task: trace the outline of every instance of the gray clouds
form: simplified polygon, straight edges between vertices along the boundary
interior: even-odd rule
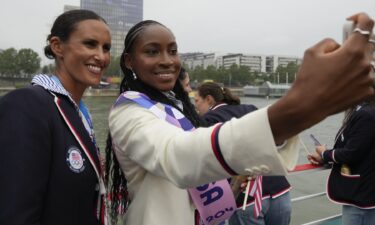
[[[325,37],[331,37],[341,43],[342,27],[346,17],[354,13],[364,11],[375,19],[375,0],[285,0],[281,1],[273,0],[252,1],[246,0],[144,0],[144,19],[153,19],[163,23],[173,31],[177,39],[180,52],[225,52],[259,54],[276,54],[302,56],[304,50]],[[63,5],[80,5],[80,0],[30,0],[13,1],[9,0],[0,7],[0,48],[5,49],[10,47],[21,48],[31,48],[38,52],[43,59],[44,63],[49,62],[42,54],[45,41],[53,21],[63,10]]]

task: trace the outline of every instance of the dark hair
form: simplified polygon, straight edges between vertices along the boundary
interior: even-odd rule
[[[342,133],[346,128],[349,123],[350,119],[351,120],[353,115],[356,110],[357,106],[352,106],[345,111],[343,121],[341,126],[336,134],[335,139],[335,144],[336,142]],[[372,97],[361,103],[361,105],[368,105],[374,108],[375,108],[375,97]]]
[[[185,92],[180,82],[176,82],[172,90],[175,94],[175,97],[182,102],[183,106],[182,110],[171,100],[158,90],[143,82],[139,79],[134,79],[133,71],[126,67],[125,62],[125,58],[126,54],[132,54],[134,49],[134,45],[147,27],[156,25],[166,27],[160,23],[152,20],[147,20],[140,22],[132,27],[127,34],[125,40],[125,47],[121,57],[120,65],[123,72],[124,76],[120,86],[120,93],[127,91],[135,91],[143,93],[153,100],[159,102],[170,105],[181,111],[192,123],[196,127],[200,126],[202,122],[190,100],[187,92]],[[118,208],[126,210],[128,203],[127,181],[114,154],[114,151],[110,134],[109,134],[107,139],[106,154],[106,181],[108,189],[111,194],[110,215],[112,224],[117,224],[117,216],[119,213]],[[109,185],[109,181],[111,181],[111,185]]]
[[[75,30],[78,23],[82,21],[92,19],[96,20],[100,20],[106,23],[104,19],[94,12],[89,10],[78,9],[80,10],[73,10],[65,12],[56,18],[52,27],[50,33],[47,37],[47,46],[44,47],[44,53],[46,57],[50,59],[54,59],[55,55],[52,50],[49,42],[52,37],[58,37],[63,43],[69,39],[71,33]]]
[[[187,77],[187,75],[186,71],[184,67],[181,67],[180,72],[178,78],[181,82],[182,81]]]
[[[218,83],[212,82],[205,82],[198,86],[197,90],[199,95],[203,98],[208,97],[206,96],[211,95],[213,97],[217,104],[223,103],[227,103],[229,105],[236,105],[240,104],[240,100],[238,96],[233,95],[229,88],[222,87],[217,84]]]

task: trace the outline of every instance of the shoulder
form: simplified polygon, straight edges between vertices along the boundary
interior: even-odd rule
[[[45,89],[39,86],[33,86],[32,85],[12,91],[0,98],[0,108],[5,109],[13,110],[11,109],[17,110],[24,109],[30,111],[36,108],[41,109],[47,109],[49,104],[53,104],[52,98],[53,99],[52,95],[48,93]]]
[[[365,104],[367,105],[363,105],[359,107],[358,107],[354,115],[354,118],[361,119],[375,120],[375,106],[373,105]]]
[[[110,128],[114,129],[119,126],[124,128],[129,129],[135,126],[139,126],[141,124],[149,122],[147,121],[160,120],[151,111],[133,102],[126,102],[128,103],[118,105],[112,108],[110,111],[108,121],[109,119],[109,124]]]
[[[28,99],[43,98],[48,96],[49,95],[50,95],[43,87],[39,86],[29,85],[29,86],[22,88],[14,90],[5,95],[1,98],[1,101],[12,100],[22,100],[24,101]]]

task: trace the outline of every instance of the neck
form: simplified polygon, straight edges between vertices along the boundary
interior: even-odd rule
[[[84,86],[79,83],[75,81],[69,76],[64,75],[67,73],[63,73],[57,69],[56,68],[55,74],[59,79],[62,85],[65,89],[65,90],[69,92],[72,98],[77,105],[78,105],[82,97],[85,90],[86,90],[86,86]]]

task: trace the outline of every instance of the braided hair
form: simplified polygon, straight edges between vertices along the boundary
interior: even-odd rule
[[[125,40],[125,47],[121,57],[120,65],[124,75],[120,85],[120,93],[127,91],[135,91],[140,92],[148,96],[151,100],[170,105],[181,111],[192,123],[195,127],[199,127],[203,122],[198,115],[187,93],[183,88],[180,82],[177,80],[172,90],[175,94],[176,99],[181,100],[183,107],[181,109],[171,100],[158,90],[151,86],[134,77],[132,70],[126,67],[125,62],[125,56],[128,54],[132,54],[134,49],[134,45],[145,29],[146,29],[150,26],[156,25],[166,27],[160,23],[152,20],[147,20],[140,22],[132,27],[127,34]],[[110,134],[108,134],[106,146],[106,183],[108,187],[109,193],[111,193],[110,214],[112,224],[116,224],[118,214],[124,213],[129,203],[127,188],[127,181],[114,154],[114,151]]]

